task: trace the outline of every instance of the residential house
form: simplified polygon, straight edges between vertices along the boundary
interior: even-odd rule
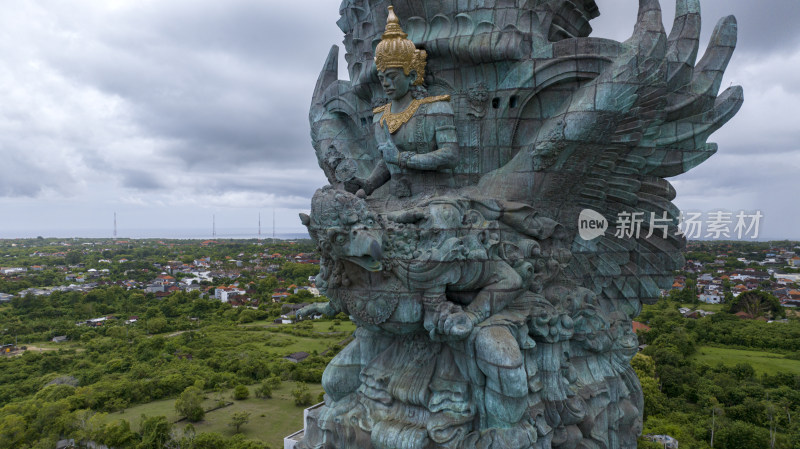
[[[153,284],[156,284],[166,286],[170,286],[176,283],[176,279],[175,278],[164,273],[163,273],[157,277],[153,282]]]
[[[775,277],[791,281],[792,282],[796,283],[800,282],[800,273],[774,273]]]
[[[287,298],[290,294],[286,292],[277,292],[272,295],[272,301],[277,303],[281,302]]]
[[[723,297],[719,294],[702,294],[699,296],[699,300],[705,303],[712,304],[718,304],[722,303]]]
[[[310,356],[310,354],[306,352],[299,352],[293,353],[283,358],[295,363],[300,362],[304,360]]]
[[[664,449],[678,449],[679,445],[678,440],[668,435],[656,435],[648,434],[643,437],[650,441],[663,445]]]
[[[224,303],[230,302],[233,298],[246,293],[245,290],[239,288],[233,285],[229,286],[225,286],[219,287],[215,289],[215,298],[219,300]]]
[[[144,288],[145,293],[163,293],[165,290],[165,286],[162,284],[151,284]]]

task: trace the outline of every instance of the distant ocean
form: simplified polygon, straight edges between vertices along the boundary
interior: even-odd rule
[[[118,229],[116,239],[123,239],[127,238],[136,239],[193,239],[202,240],[215,239],[268,239],[273,237],[272,232],[264,232],[259,236],[257,230],[246,228],[225,228],[217,229],[215,237],[209,229],[169,229],[165,228],[135,229]],[[10,230],[0,229],[0,239],[31,238],[41,237],[48,238],[114,238],[113,232],[106,229],[22,230]],[[284,240],[301,239],[309,239],[308,232],[285,231],[275,233],[275,238]]]

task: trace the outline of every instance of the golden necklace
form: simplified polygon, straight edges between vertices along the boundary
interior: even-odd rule
[[[435,96],[418,99],[413,99],[409,106],[403,111],[396,113],[391,113],[391,103],[378,107],[373,110],[374,114],[382,113],[383,114],[379,121],[381,128],[386,124],[390,133],[394,134],[401,126],[409,121],[421,105],[442,101],[450,101],[450,95],[443,95],[441,96]]]

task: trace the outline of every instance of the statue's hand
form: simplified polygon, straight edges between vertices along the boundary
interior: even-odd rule
[[[474,326],[471,318],[467,312],[461,311],[451,315],[446,318],[443,326],[443,330],[445,334],[458,339],[462,339],[468,337],[472,331]]]
[[[409,164],[409,163],[415,155],[415,153],[411,152],[400,152],[398,156],[398,160],[397,164],[402,168],[406,168]]]
[[[329,308],[330,310],[330,305],[329,301],[324,303],[314,303],[300,309],[296,314],[297,319],[303,319],[320,313],[326,315],[330,315]]]
[[[360,178],[355,177],[352,179],[344,182],[344,187],[347,192],[355,194],[359,190],[364,188],[366,181]]]
[[[463,310],[458,305],[451,305],[448,311],[444,311],[440,314],[436,331],[439,335],[457,339],[463,339],[468,337],[472,331],[474,326],[472,317],[470,313]]]
[[[382,155],[384,160],[388,163],[392,164],[397,165],[399,161],[399,152],[397,148],[392,142],[386,142],[379,145],[378,148]]]

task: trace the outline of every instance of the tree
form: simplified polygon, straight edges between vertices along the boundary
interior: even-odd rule
[[[209,433],[201,433],[192,440],[190,447],[193,449],[218,449],[227,448],[226,440],[227,439],[218,433],[213,432]]]
[[[731,300],[729,306],[729,312],[732,313],[743,311],[754,317],[762,316],[771,314],[774,317],[785,316],[785,312],[779,300],[774,296],[766,292],[758,290],[754,290],[743,293]]]
[[[739,421],[731,421],[728,425],[719,427],[715,441],[719,441],[721,447],[728,449],[740,449],[767,448],[769,445],[769,430],[758,427],[752,424]]]
[[[294,399],[295,404],[299,406],[306,406],[311,405],[312,397],[307,384],[303,383],[298,383],[297,387],[292,391],[292,395]]]
[[[272,387],[266,379],[260,386],[256,388],[255,393],[256,397],[261,398],[272,398]]]
[[[136,434],[131,429],[128,421],[123,420],[119,420],[115,423],[107,424],[104,429],[103,437],[99,442],[108,446],[120,449],[131,446],[135,440]]]
[[[190,386],[183,391],[175,403],[175,408],[178,413],[186,417],[189,422],[197,422],[203,419],[205,412],[202,406],[203,394],[201,390],[195,386]]]
[[[710,439],[710,447],[713,449],[714,445],[714,437],[716,430],[716,425],[717,416],[723,411],[720,407],[717,398],[711,397],[709,401],[712,417]]]
[[[25,435],[26,426],[24,418],[15,414],[8,414],[0,420],[0,448],[8,448],[9,449],[19,447],[18,443],[22,442]]]
[[[228,425],[235,428],[235,433],[240,433],[240,427],[245,424],[249,423],[250,413],[246,412],[242,412],[237,412],[232,414],[231,420]]]
[[[164,416],[148,417],[142,414],[142,422],[140,431],[142,438],[141,442],[137,445],[136,449],[163,449],[167,443],[171,441],[171,425]]]
[[[659,414],[668,409],[667,398],[660,390],[656,377],[655,364],[652,358],[638,352],[632,359],[631,364],[635,371],[640,382],[644,395],[644,416],[646,417]]]
[[[75,250],[68,252],[65,257],[65,262],[68,264],[73,265],[79,263],[80,263],[82,256],[80,252]]]
[[[679,294],[680,302],[694,304],[698,303],[697,289],[696,286],[697,284],[695,280],[691,279],[686,279],[685,286],[683,290],[681,290]]]
[[[152,334],[162,333],[167,327],[167,322],[165,318],[159,317],[154,318],[147,320],[147,331]]]
[[[234,392],[233,396],[235,400],[243,400],[248,398],[249,396],[249,392],[248,388],[244,385],[240,384],[234,388]]]

